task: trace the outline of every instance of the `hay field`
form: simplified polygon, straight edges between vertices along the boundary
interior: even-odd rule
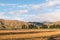
[[[24,30],[0,30],[0,40],[60,40],[60,29],[26,29]]]

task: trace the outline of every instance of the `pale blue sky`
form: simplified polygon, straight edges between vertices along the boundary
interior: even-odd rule
[[[0,3],[4,3],[13,4],[37,4],[47,1],[45,0],[0,0]]]
[[[41,22],[44,21],[59,21],[60,19],[60,0],[0,0],[0,18],[12,20],[16,20],[29,21]]]

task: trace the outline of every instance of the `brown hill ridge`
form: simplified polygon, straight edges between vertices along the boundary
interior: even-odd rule
[[[55,21],[57,22],[44,22],[43,24],[47,26],[49,28],[60,28],[60,21]]]
[[[57,22],[45,22],[42,24],[49,25],[60,25],[60,21],[55,21]]]
[[[52,22],[42,22],[44,23],[36,22],[27,22],[15,20],[8,20],[0,19],[0,29],[14,29],[12,30],[17,29],[34,29],[47,28],[60,28],[60,21]]]
[[[0,19],[0,29],[21,29],[23,25],[24,26],[28,27],[28,26],[32,24],[27,22],[15,20],[8,20]]]

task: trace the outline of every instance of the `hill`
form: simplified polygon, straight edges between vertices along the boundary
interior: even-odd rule
[[[8,20],[0,19],[0,29],[7,29],[5,30],[10,29],[14,30],[21,29],[35,29],[48,28],[60,28],[60,21],[52,22],[41,22],[43,23],[39,22],[27,22],[15,20]]]
[[[8,20],[0,19],[0,29],[22,29],[23,27],[22,26],[26,27],[25,26],[27,27],[32,24],[27,22],[15,20]]]

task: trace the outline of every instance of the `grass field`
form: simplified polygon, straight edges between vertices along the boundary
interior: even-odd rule
[[[0,40],[60,40],[60,29],[26,29],[24,30],[0,30]]]

